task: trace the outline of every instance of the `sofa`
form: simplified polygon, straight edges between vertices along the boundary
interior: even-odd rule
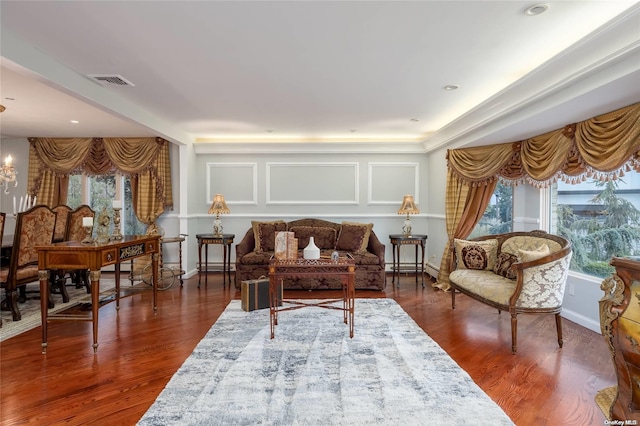
[[[303,258],[303,250],[308,244],[311,236],[319,249],[322,257],[329,257],[335,249],[341,256],[352,255],[356,266],[355,275],[355,289],[385,289],[385,246],[379,240],[373,230],[373,224],[367,224],[348,222],[336,223],[319,219],[306,218],[288,222],[282,221],[272,221],[266,222],[252,221],[252,226],[236,246],[236,276],[235,285],[238,290],[242,281],[256,279],[262,276],[268,276],[270,260],[274,254],[275,242],[275,233],[282,231],[292,231],[298,240],[298,257]],[[285,280],[283,289],[342,289],[342,283],[339,278],[302,278]]]
[[[455,309],[456,292],[462,293],[478,301],[501,311],[508,311],[511,316],[512,354],[517,352],[517,314],[522,313],[547,313],[555,314],[556,325],[559,347],[563,346],[561,319],[560,315],[572,251],[570,242],[562,237],[537,230],[529,232],[516,232],[485,236],[470,240],[455,239],[452,249],[453,266],[449,276],[451,291],[452,309]]]

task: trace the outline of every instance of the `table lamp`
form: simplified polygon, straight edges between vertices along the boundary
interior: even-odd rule
[[[223,232],[222,224],[220,218],[220,214],[229,214],[230,211],[226,204],[223,194],[215,194],[212,204],[208,211],[209,214],[215,214],[216,217],[213,223],[213,232],[214,236],[218,237],[222,236]]]
[[[407,237],[411,236],[412,228],[410,219],[409,214],[418,214],[419,210],[415,204],[414,199],[412,195],[404,195],[401,206],[397,213],[399,214],[406,214],[406,218],[404,222],[403,231],[403,236]]]

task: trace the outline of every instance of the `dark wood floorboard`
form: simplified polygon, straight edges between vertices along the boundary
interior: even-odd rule
[[[151,308],[151,292],[147,291],[123,300],[119,312],[112,303],[100,308],[99,353],[93,356],[90,323],[54,323],[49,328],[49,346],[47,355],[40,354],[41,330],[37,328],[0,343],[0,423],[4,425],[25,424],[109,424],[134,425],[150,406],[169,380],[220,315],[230,300],[240,298],[240,291],[223,287],[221,274],[210,273],[207,286],[197,287],[197,275],[185,281],[183,289],[176,283],[169,291],[159,292],[159,311],[155,316]],[[596,391],[615,383],[615,375],[606,344],[599,334],[564,319],[564,349],[558,349],[553,315],[519,316],[519,351],[514,357],[510,350],[510,318],[462,295],[456,297],[456,310],[451,311],[450,294],[416,285],[414,276],[401,276],[399,289],[392,287],[390,277],[385,291],[357,291],[357,297],[386,297],[395,299],[423,330],[431,336],[518,425],[603,425],[605,418],[593,401]],[[284,297],[311,298],[338,297],[338,292],[316,291],[288,291]]]

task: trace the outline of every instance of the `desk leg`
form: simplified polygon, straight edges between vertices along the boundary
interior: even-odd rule
[[[48,308],[49,284],[50,270],[38,270],[38,276],[40,284],[40,292],[42,335],[42,341],[41,345],[42,349],[42,354],[46,354],[47,346]]]
[[[100,277],[101,273],[100,269],[95,270],[91,270],[89,274],[91,283],[92,316],[93,336],[93,344],[94,354],[98,353],[97,352],[98,346],[98,330],[99,304],[100,282]]]
[[[198,268],[198,288],[200,288],[202,271],[202,243],[200,239],[198,242],[199,257]]]
[[[115,294],[116,306],[116,310],[117,312],[120,308],[120,304],[119,306],[120,300],[120,264],[119,262],[115,264]]]
[[[207,244],[205,244],[205,286],[208,286],[208,258],[209,260],[208,253],[208,249],[209,245]]]

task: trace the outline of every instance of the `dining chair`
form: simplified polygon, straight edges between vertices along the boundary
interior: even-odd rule
[[[83,218],[88,217],[95,218],[95,212],[89,205],[82,205],[72,210],[68,214],[64,241],[80,241],[84,240],[86,236],[86,232],[83,226]],[[91,286],[87,270],[75,270],[66,272],[69,273],[72,283],[78,288],[85,286],[87,293],[91,293]]]
[[[61,242],[65,240],[68,217],[69,213],[72,210],[69,206],[61,204],[54,207],[52,209],[56,214],[56,222],[53,240],[54,243]],[[69,302],[69,296],[66,290],[66,275],[64,270],[57,270],[55,271],[50,271],[50,279],[51,287],[57,289],[61,292],[62,298],[64,303]]]
[[[2,212],[0,212],[0,241],[2,241],[4,234],[3,235],[4,230],[4,226],[6,217],[6,213]],[[5,265],[0,265],[0,281],[5,281],[8,274],[8,267],[4,266]],[[2,326],[2,319],[0,316],[0,329]]]
[[[56,213],[56,222],[53,241],[55,243],[64,241],[66,237],[67,225],[69,214],[72,210],[69,206],[60,204],[51,209]]]
[[[38,253],[35,246],[51,244],[53,240],[56,220],[56,213],[46,205],[36,205],[28,210],[17,214],[13,243],[8,271],[5,278],[0,282],[0,287],[5,288],[6,294],[6,303],[8,308],[12,313],[13,321],[22,320],[18,305],[18,288],[23,288],[29,283],[38,281]],[[50,308],[54,306],[51,294],[47,303]]]

